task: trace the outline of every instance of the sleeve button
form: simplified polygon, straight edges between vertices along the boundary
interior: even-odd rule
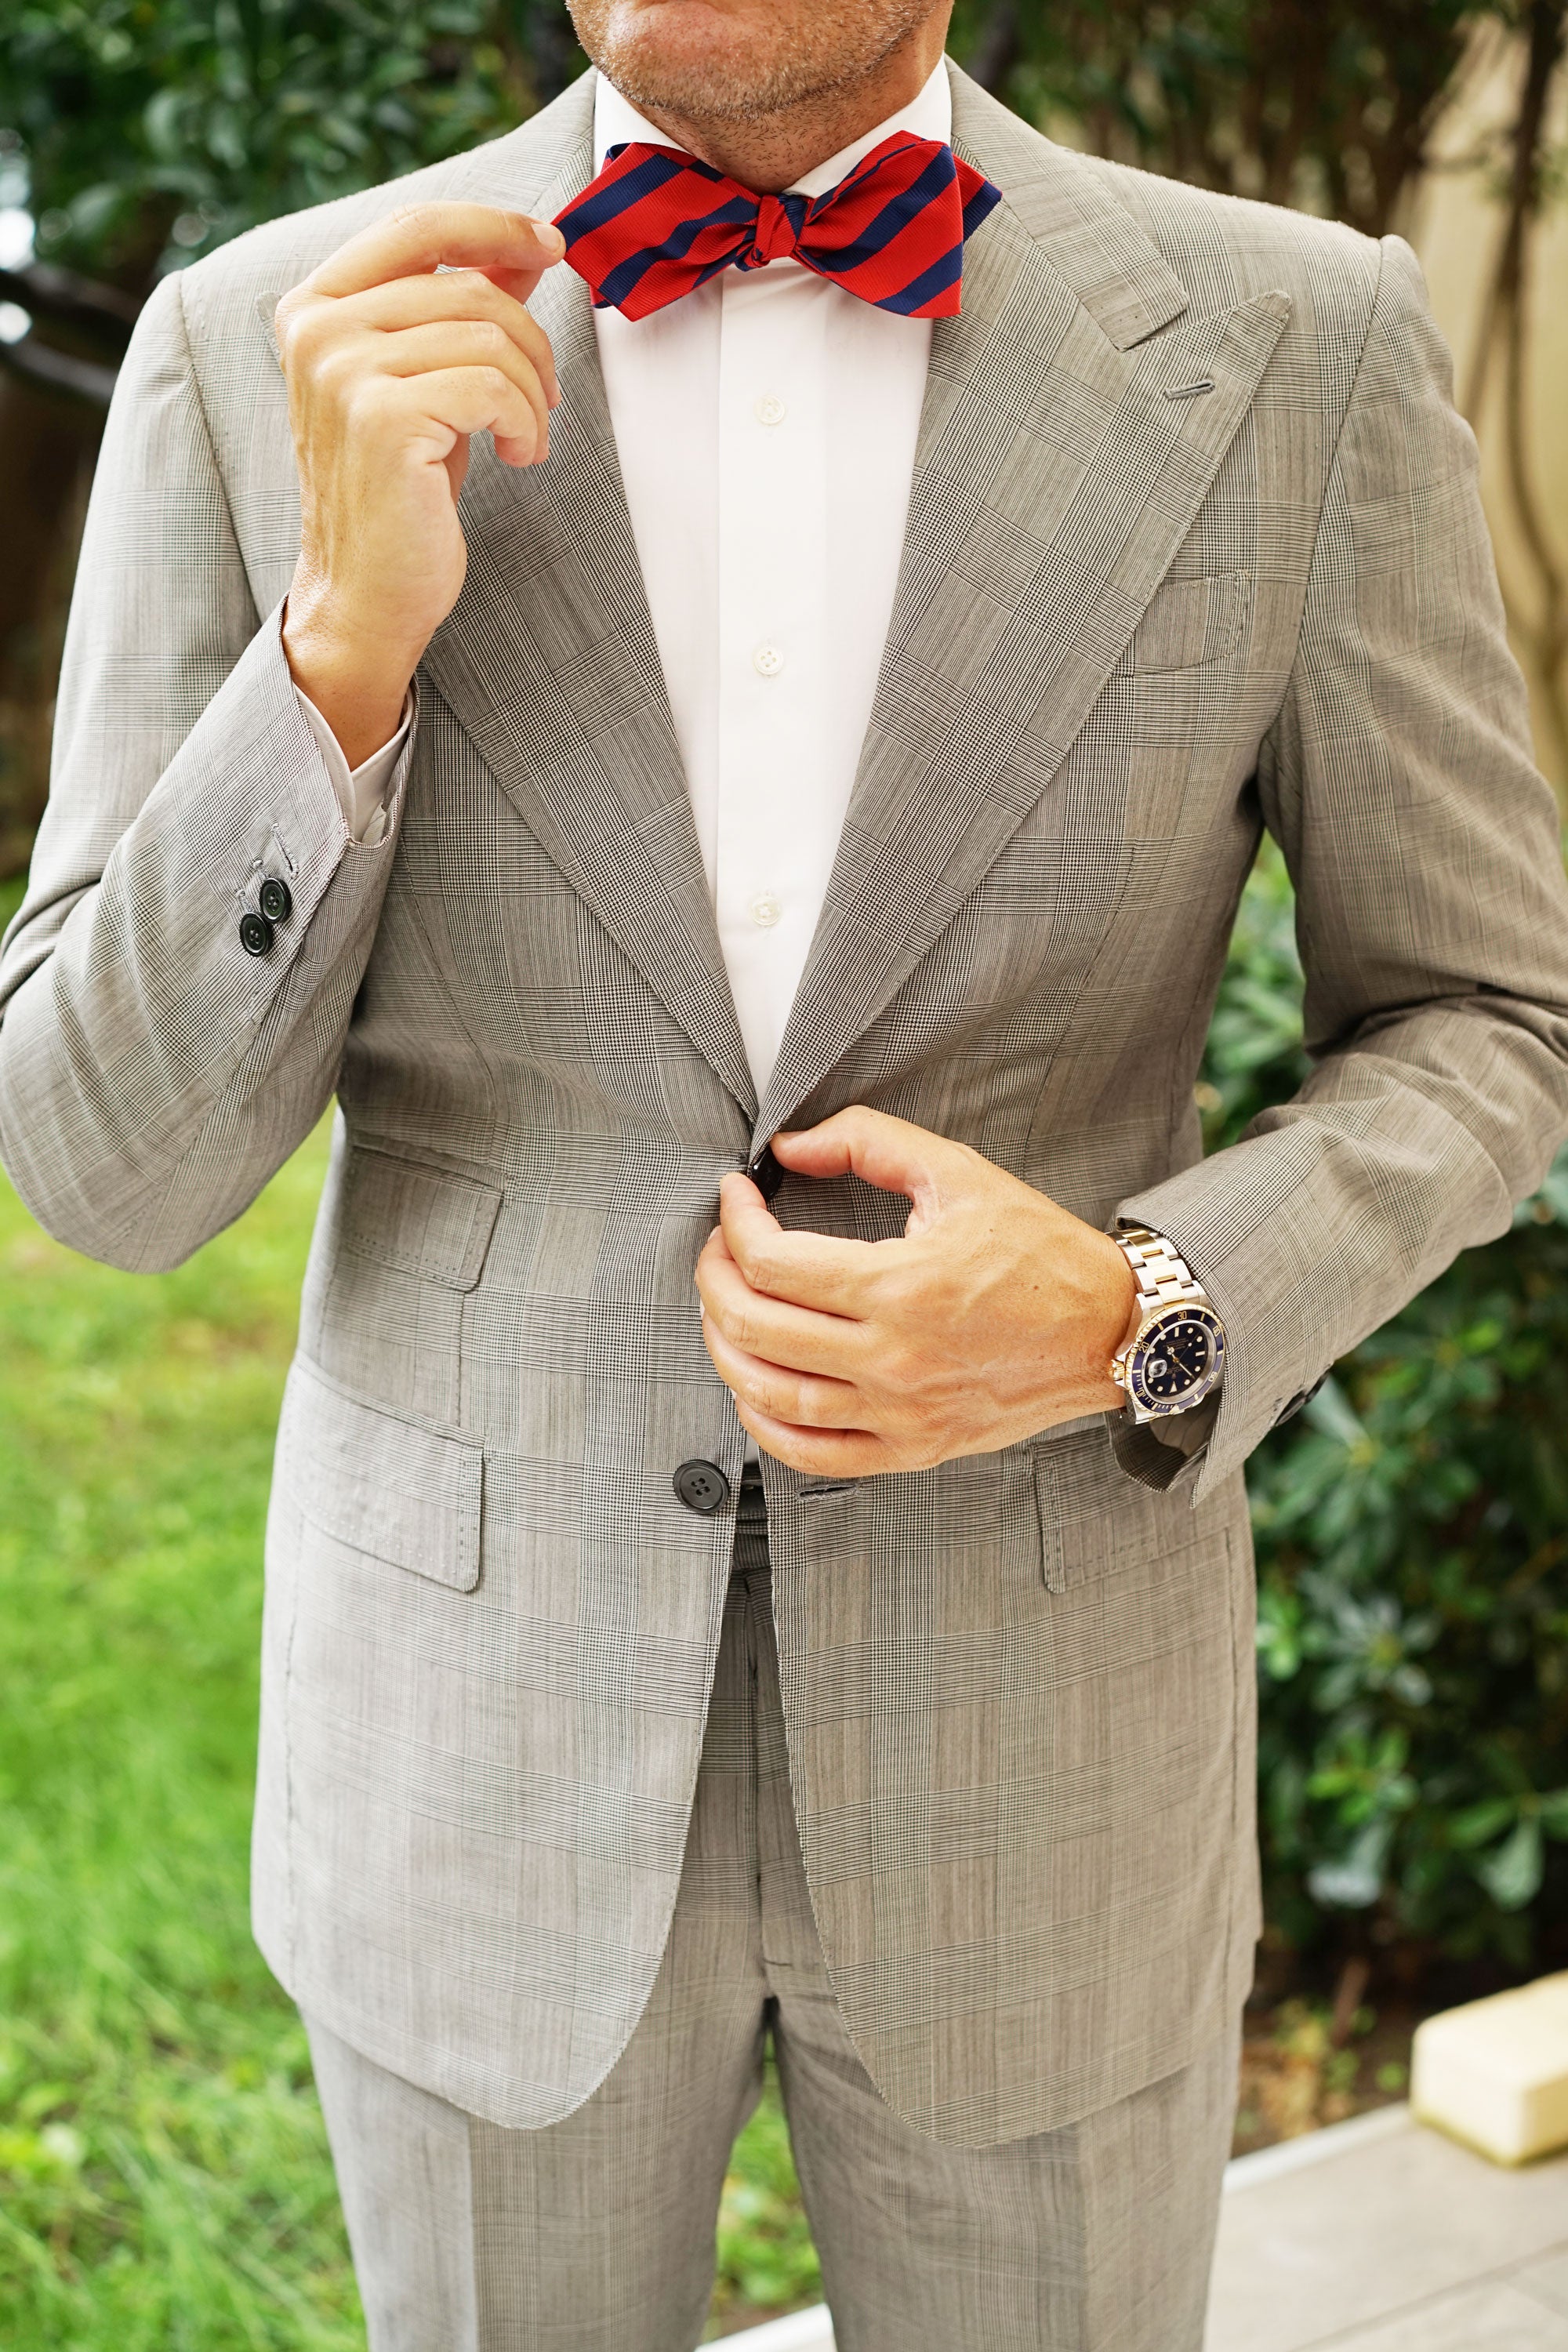
[[[264,914],[247,910],[241,917],[238,928],[240,942],[245,951],[253,957],[263,957],[269,953],[274,944],[275,935],[274,926]]]
[[[261,882],[258,895],[258,901],[261,915],[271,924],[276,925],[288,919],[292,911],[291,893],[286,882],[279,877],[268,877]]]

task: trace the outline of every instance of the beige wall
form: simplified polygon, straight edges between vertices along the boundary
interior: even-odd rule
[[[1423,183],[1405,226],[1426,268],[1436,315],[1455,351],[1457,380],[1461,398],[1470,384],[1483,299],[1498,250],[1502,215],[1492,186],[1496,166],[1484,161],[1489,137],[1509,122],[1518,93],[1521,51],[1492,37],[1478,44],[1460,103],[1444,126],[1438,143],[1439,167]],[[1560,192],[1535,231],[1530,293],[1532,352],[1528,387],[1529,451],[1538,520],[1568,579],[1568,197]],[[1500,455],[1500,372],[1494,371],[1480,416],[1484,488],[1504,588],[1512,612],[1529,621],[1540,614],[1540,587],[1520,534],[1517,513]],[[1568,747],[1552,739],[1524,629],[1515,629],[1515,645],[1532,685],[1538,752],[1568,807]],[[1568,75],[1560,75],[1554,142],[1560,145],[1568,126]]]

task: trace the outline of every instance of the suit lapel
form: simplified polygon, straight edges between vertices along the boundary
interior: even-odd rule
[[[962,317],[936,324],[899,590],[875,706],[821,919],[756,1125],[761,1139],[797,1116],[931,946],[1050,782],[1173,559],[1251,401],[1289,310],[1278,294],[1193,319],[1183,285],[1084,162],[1043,142],[954,72],[954,145],[1001,185],[1005,199],[970,246]],[[464,593],[423,665],[538,839],[749,1115],[755,1099],[724,968],[618,467],[585,288],[563,267],[543,279],[532,306],[552,341],[563,387],[548,465],[519,475],[478,444],[462,502],[470,565]],[[592,75],[521,131],[477,153],[451,192],[552,215],[582,189],[592,173]],[[1172,392],[1207,378],[1215,391],[1181,401]]]
[[[832,1106],[812,1097],[933,944],[1052,779],[1189,529],[1289,315],[1288,298],[1268,293],[1233,310],[1192,319],[1184,289],[1134,221],[1103,194],[1087,164],[1036,138],[956,74],[954,143],[1002,186],[1005,200],[973,238],[966,259],[963,315],[936,326],[898,593],[873,713],[818,929],[757,1120],[757,1138]],[[1214,390],[1173,399],[1177,389],[1206,380]]]
[[[552,342],[563,397],[552,418],[548,464],[521,472],[500,466],[488,437],[476,442],[460,506],[469,560],[465,590],[422,665],[479,749],[523,821],[750,1116],[756,1101],[723,963],[614,443],[586,288],[564,265],[546,274],[531,306]],[[592,177],[592,74],[522,131],[476,154],[455,194],[552,216]]]

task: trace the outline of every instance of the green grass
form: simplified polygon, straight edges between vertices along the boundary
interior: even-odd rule
[[[143,1282],[88,1265],[44,1238],[8,1190],[0,1193],[0,2336],[12,2352],[215,2352],[231,2347],[347,2352],[363,2341],[301,2028],[250,1945],[246,1915],[246,1853],[254,1748],[260,1535],[274,1424],[322,1153],[318,1141],[285,1170],[247,1219],[176,1274]]]
[[[763,2101],[737,2141],[721,2202],[717,2240],[717,2268],[710,2336],[728,2331],[752,2321],[816,2303],[821,2299],[820,2271],[805,2221],[771,2061]]]
[[[174,1275],[138,1279],[89,1265],[46,1239],[0,1179],[0,2344],[16,2352],[354,2352],[364,2339],[301,2026],[249,1942],[246,1886],[255,1730],[262,1529],[273,1433],[325,1148],[320,1135],[281,1172],[247,1217]],[[775,2097],[768,2097],[739,2146],[721,2221],[715,2327],[815,2299],[820,2289]]]

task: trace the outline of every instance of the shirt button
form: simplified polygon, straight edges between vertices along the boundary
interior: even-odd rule
[[[759,928],[772,928],[780,920],[783,910],[780,899],[771,892],[764,891],[758,894],[751,900],[748,910],[752,922]]]
[[[756,647],[752,656],[752,665],[757,673],[765,678],[774,677],[781,673],[784,666],[784,655],[780,648],[769,642]]]
[[[775,426],[783,422],[787,414],[787,404],[778,394],[769,394],[759,398],[754,404],[754,413],[759,422],[765,426]]]

